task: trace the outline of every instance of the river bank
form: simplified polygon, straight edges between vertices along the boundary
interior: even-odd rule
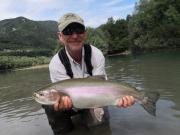
[[[14,69],[13,71],[27,70],[31,69],[35,69],[48,68],[48,65],[50,64],[44,64],[42,65],[38,65],[27,67]]]
[[[127,50],[126,51],[119,53],[109,54],[106,56],[126,56],[132,54],[131,51]]]
[[[41,67],[41,65],[44,65],[49,64],[51,57],[47,57],[43,56],[35,57],[19,56],[0,56],[0,70],[2,71],[6,71],[19,69],[23,69],[26,68],[24,69],[31,67]]]

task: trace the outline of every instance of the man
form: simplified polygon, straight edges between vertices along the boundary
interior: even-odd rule
[[[105,69],[105,59],[101,51],[95,47],[91,45],[84,45],[85,40],[87,36],[87,33],[85,27],[84,22],[82,18],[76,14],[72,13],[68,13],[60,18],[58,25],[59,30],[58,35],[59,41],[65,46],[64,51],[61,51],[54,56],[51,61],[49,65],[50,76],[52,82],[56,82],[62,80],[74,78],[84,78],[89,76],[102,75],[106,76]],[[69,97],[63,96],[64,97],[59,97],[57,101],[53,107],[49,106],[43,106],[47,115],[50,124],[55,135],[59,135],[60,133],[64,133],[70,131],[73,127],[71,116],[75,114],[81,114],[84,122],[87,126],[95,124],[101,124],[105,122],[108,118],[108,113],[106,109],[98,108],[90,110],[85,109],[81,110],[76,110],[72,109],[73,105],[71,100]],[[119,100],[117,104],[118,107],[126,107],[131,106],[134,102],[134,98],[131,96],[127,96]],[[102,120],[98,121],[95,115],[100,116],[96,113],[100,113],[102,116]],[[91,119],[93,122],[88,123]]]

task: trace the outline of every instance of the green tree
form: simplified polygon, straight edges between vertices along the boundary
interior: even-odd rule
[[[94,45],[103,51],[104,54],[107,54],[108,47],[108,43],[105,32],[103,32],[101,28],[95,28],[97,29],[92,28],[88,27],[90,28],[87,28],[88,36],[86,42],[86,43]]]
[[[109,18],[106,24],[100,26],[101,29],[102,27],[102,29],[106,34],[106,36],[108,40],[108,53],[111,54],[116,53],[120,53],[124,51],[129,49],[130,44],[128,36],[128,24],[126,20],[122,19],[117,19],[119,20],[114,21],[112,17],[110,18]]]
[[[141,0],[136,4],[135,9],[134,15],[129,19],[128,30],[129,28],[129,36],[133,44],[132,49],[137,50],[149,50],[161,48],[165,48],[172,47],[170,48],[180,47],[180,3],[176,0],[170,0],[172,1],[166,0]]]

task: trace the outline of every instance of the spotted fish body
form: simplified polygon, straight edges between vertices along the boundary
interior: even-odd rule
[[[101,78],[97,77],[89,77],[87,78],[69,79],[67,80],[56,82],[42,88],[34,93],[33,96],[36,101],[42,104],[51,105],[55,103],[57,96],[56,97],[57,94],[69,96],[71,98],[73,105],[74,108],[80,108],[78,109],[87,108],[93,108],[107,106],[112,105],[116,105],[118,100],[123,97],[128,95],[132,96],[137,100],[135,101],[139,101],[146,110],[153,115],[155,115],[155,111],[156,109],[155,104],[159,97],[159,94],[155,92],[148,94],[144,93],[146,92],[139,91],[135,88],[125,84],[122,84],[105,80]],[[56,90],[57,92],[52,92]],[[148,105],[149,107],[145,106]],[[148,103],[151,102],[151,104]]]

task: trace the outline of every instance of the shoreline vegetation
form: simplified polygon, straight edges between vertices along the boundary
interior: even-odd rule
[[[35,65],[27,67],[20,67],[12,70],[15,71],[24,70],[35,69],[48,68],[49,63],[44,63],[46,64]],[[129,51],[125,51],[121,53],[116,53],[108,55],[107,54],[108,57],[119,56],[126,56],[131,55],[131,52]],[[49,60],[49,62],[50,62],[50,61]]]
[[[18,56],[0,56],[0,70],[1,72],[6,71],[13,71],[26,70],[33,69],[48,68],[48,67],[51,57],[46,57],[42,56],[38,57],[34,57]],[[131,52],[129,51],[125,51],[121,53],[116,53],[107,55],[105,55],[109,57],[118,56],[124,56],[131,55]]]
[[[9,71],[15,71],[26,70],[33,69],[48,68],[49,63],[52,57],[48,57],[42,56],[35,57],[17,56],[0,56],[0,72]],[[120,53],[105,54],[105,57],[109,57],[120,56],[124,57],[132,55],[136,55],[155,52],[169,52],[177,50],[180,50],[180,48],[173,49],[167,48],[163,48],[165,49],[160,49],[148,51],[137,53],[133,53],[132,51],[128,50],[125,51]]]
[[[49,64],[51,57],[47,57],[43,56],[35,57],[19,56],[0,56],[0,71],[13,70],[18,70],[31,68],[36,67],[36,68],[45,67],[43,66],[41,65],[45,65]]]

